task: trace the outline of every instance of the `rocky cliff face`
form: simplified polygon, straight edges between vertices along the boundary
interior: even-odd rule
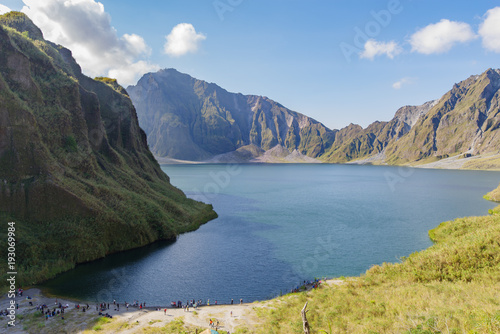
[[[499,109],[500,87],[500,70],[489,69],[481,75],[471,77],[455,85],[452,90],[443,96],[429,112],[419,118],[409,132],[398,141],[393,142],[388,145],[386,152],[388,162],[396,164],[418,161],[430,161],[465,153],[474,155],[495,152],[500,149],[500,144],[498,128],[500,123]]]
[[[499,153],[500,147],[500,134],[498,130],[500,123],[500,70],[489,69],[483,74],[471,77],[457,84],[439,100],[428,102],[420,106],[407,106],[399,109],[392,120],[388,122],[376,122],[364,129],[353,124],[339,131],[336,135],[333,145],[321,158],[329,162],[347,162],[379,155],[378,162],[393,164],[420,163],[430,162],[453,156]]]
[[[244,146],[252,145],[267,151],[279,145],[291,152],[295,150],[310,157],[316,158],[323,154],[333,143],[335,131],[330,130],[318,122],[306,116],[292,111],[265,97],[230,93],[216,85],[195,79],[172,69],[146,74],[136,85],[126,88],[137,109],[140,124],[145,129],[152,152],[158,156],[186,160],[205,160],[221,154],[233,152]]]
[[[192,229],[216,216],[210,206],[187,199],[181,191],[170,185],[168,177],[164,174],[148,148],[145,134],[139,126],[135,110],[125,90],[113,80],[104,78],[96,80],[85,77],[67,49],[44,40],[41,32],[24,14],[12,12],[0,17],[0,215],[3,221],[14,220],[17,228],[19,280],[21,284],[37,282],[69,268],[80,262],[90,261],[110,253],[141,246],[162,239],[172,239],[180,232]]]
[[[374,122],[364,129],[358,125],[353,124],[337,132],[334,143],[330,149],[321,158],[329,162],[347,162],[358,159],[363,159],[377,154],[384,153],[386,148],[389,144],[397,141],[408,133],[418,120],[430,110],[435,105],[436,101],[432,101],[419,106],[406,106],[399,109],[392,120],[388,122]]]

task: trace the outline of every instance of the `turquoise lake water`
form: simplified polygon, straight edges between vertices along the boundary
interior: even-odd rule
[[[199,299],[228,303],[231,299],[249,301],[266,299],[288,291],[302,281],[316,278],[359,275],[375,264],[398,261],[401,257],[426,248],[432,244],[427,233],[441,222],[464,216],[483,215],[496,205],[481,198],[500,183],[500,172],[431,170],[378,166],[336,165],[266,165],[168,165],[162,167],[171,179],[171,183],[181,189],[190,197],[213,204],[220,217],[203,226],[197,231],[181,235],[175,242],[159,243],[140,249],[113,255],[101,260],[82,265],[44,284],[44,288],[55,294],[92,301],[116,300],[130,302],[137,300],[152,305],[169,305],[171,301]]]

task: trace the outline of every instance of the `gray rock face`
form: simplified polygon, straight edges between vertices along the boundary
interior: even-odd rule
[[[137,110],[139,122],[147,134],[151,150],[156,156],[195,161],[206,160],[218,155],[235,151],[244,146],[252,145],[266,151],[278,145],[283,146],[291,152],[297,150],[302,154],[315,158],[321,155],[332,145],[336,133],[320,123],[306,116],[288,109],[267,97],[230,93],[214,84],[192,78],[173,69],[168,69],[154,73],[150,73],[141,78],[136,86],[129,86],[127,90]]]
[[[411,128],[414,126],[419,118],[424,115],[433,107],[439,102],[437,100],[427,102],[422,105],[418,106],[405,106],[401,108],[396,112],[395,117],[397,119],[401,122],[405,123]]]

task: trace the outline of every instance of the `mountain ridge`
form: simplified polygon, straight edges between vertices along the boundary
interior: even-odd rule
[[[498,70],[489,69],[481,75],[471,76],[467,79],[454,85],[427,114],[419,119],[407,136],[397,143],[393,143],[388,147],[389,163],[400,164],[415,161],[428,161],[437,160],[460,154],[469,154],[473,155],[498,152],[499,146],[499,138],[496,131],[500,124],[499,106],[500,94],[500,75]]]
[[[326,128],[323,124],[304,115],[290,110],[278,103],[266,97],[231,93],[215,84],[196,79],[172,69],[167,69],[154,73],[148,73],[141,78],[136,86],[129,86],[127,90],[137,109],[139,118],[150,140],[153,153],[158,156],[184,160],[207,160],[217,155],[232,152],[243,146],[254,145],[266,151],[278,145],[285,147],[290,151],[297,149],[307,156],[316,157],[323,153],[333,140],[334,132]]]
[[[500,88],[500,70],[489,69],[480,75],[474,75],[454,85],[452,89],[439,99],[430,101],[418,106],[404,106],[398,109],[390,121],[374,121],[365,128],[355,124],[351,124],[339,130],[328,128],[318,121],[293,111],[266,97],[229,92],[215,84],[196,79],[172,69],[165,69],[155,73],[149,73],[139,80],[138,85],[127,88],[138,112],[140,123],[156,124],[155,128],[145,127],[148,138],[152,138],[152,151],[156,156],[183,160],[237,162],[261,162],[258,157],[278,146],[290,152],[296,152],[300,159],[291,162],[315,162],[340,163],[365,162],[383,164],[417,164],[428,163],[458,155],[492,154],[500,149],[499,139],[495,131],[498,127],[498,92]],[[239,149],[249,145],[255,145],[259,150],[250,150],[241,156]],[[191,153],[181,155],[165,146],[165,142],[177,148]],[[471,113],[475,114],[480,126],[467,120]],[[217,112],[225,117],[212,122],[208,120]],[[283,162],[282,158],[270,158],[265,162]],[[210,137],[214,133],[225,140],[218,141]],[[146,80],[159,80],[151,87]],[[158,124],[168,127],[170,131],[163,131]],[[160,101],[170,105],[168,111]],[[184,78],[180,84],[176,76]],[[185,99],[190,93],[192,99]],[[433,118],[435,125],[429,125]],[[183,121],[183,116],[191,119]],[[449,122],[455,126],[450,129]],[[175,137],[180,131],[181,137]]]

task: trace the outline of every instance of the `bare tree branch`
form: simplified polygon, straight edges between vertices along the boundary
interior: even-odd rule
[[[310,334],[310,330],[308,321],[306,316],[306,312],[307,314],[308,310],[306,310],[308,303],[309,302],[306,302],[301,312],[301,318],[302,316],[304,334]]]

